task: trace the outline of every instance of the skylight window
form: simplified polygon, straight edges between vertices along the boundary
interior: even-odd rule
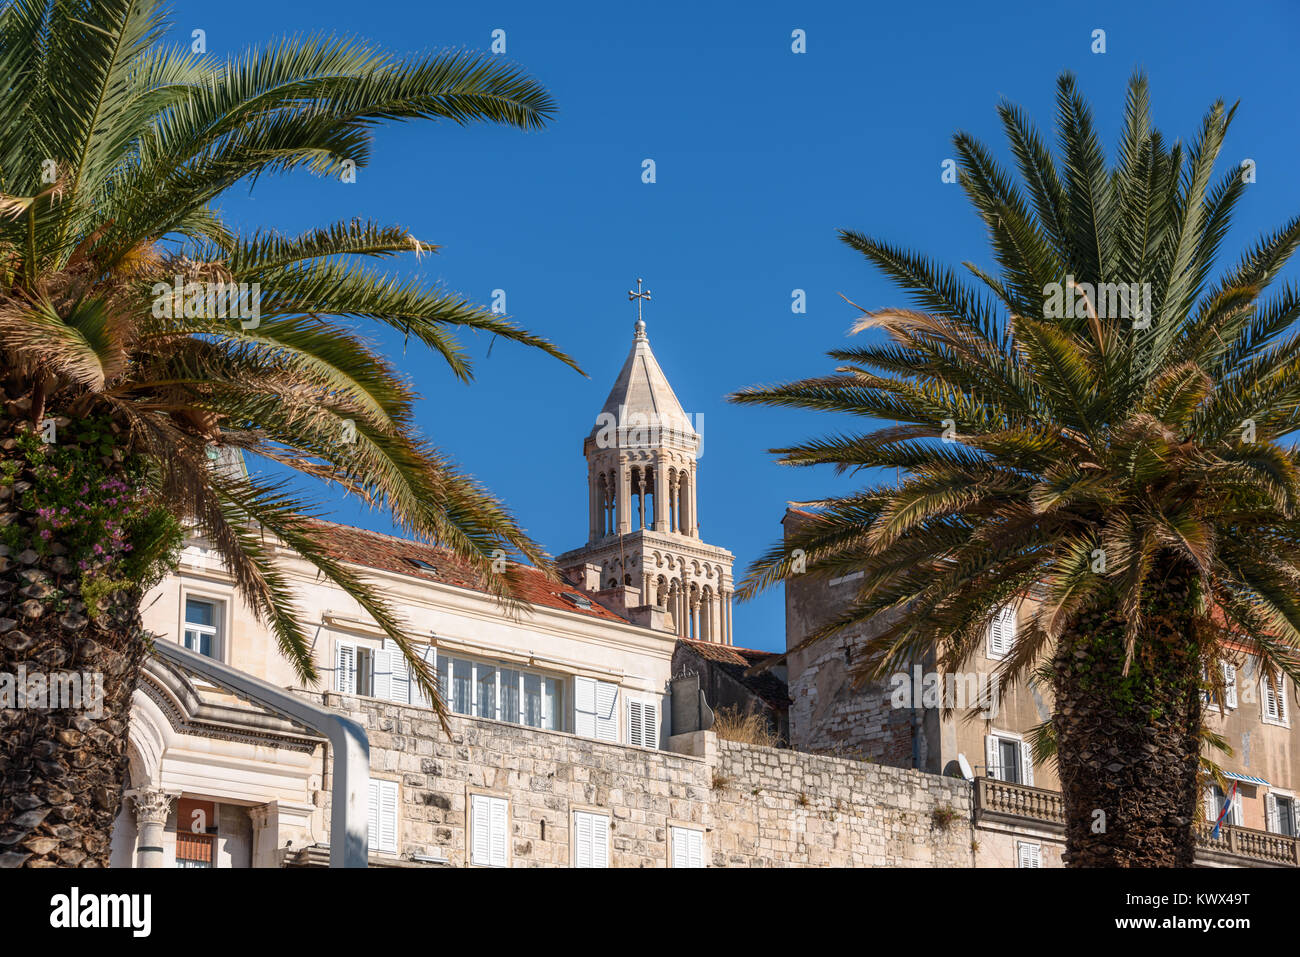
[[[562,594],[562,597],[578,607],[588,609],[592,607],[591,601],[583,596],[567,592]]]
[[[421,559],[407,558],[406,560],[416,568],[436,574],[438,570],[435,566],[428,562]]]

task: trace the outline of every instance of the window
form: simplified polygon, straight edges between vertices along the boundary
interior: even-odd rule
[[[1269,792],[1265,797],[1266,818],[1268,831],[1293,837],[1300,836],[1297,827],[1296,801],[1293,795],[1274,792]]]
[[[348,694],[356,694],[356,646],[350,643],[336,642],[335,687],[336,692]]]
[[[221,632],[221,614],[222,604],[216,601],[187,596],[185,600],[185,622],[183,642],[184,647],[208,657],[221,658],[220,636]]]
[[[1010,650],[1015,640],[1017,624],[1015,606],[1007,605],[998,611],[990,623],[987,638],[987,657],[991,659],[1003,659]]]
[[[389,853],[397,853],[398,813],[398,782],[371,779],[369,787],[368,850]]]
[[[583,868],[603,868],[609,866],[609,817],[604,814],[581,811],[573,811],[573,820],[574,867]]]
[[[374,652],[371,648],[359,645],[353,642],[336,641],[335,690],[341,693],[371,696],[375,693],[374,689],[375,665]],[[387,680],[387,670],[384,678]]]
[[[1041,868],[1041,846],[1037,843],[1017,841],[1017,867],[1022,868]]]
[[[580,735],[613,742],[618,742],[617,714],[616,707],[619,687],[614,684],[580,677],[575,679],[575,732]]]
[[[1206,805],[1207,819],[1212,824],[1218,822],[1223,824],[1240,826],[1243,820],[1242,799],[1239,789],[1235,795],[1225,815],[1223,810],[1228,803],[1228,797],[1223,790],[1216,785],[1212,785],[1207,794]]]
[[[1207,670],[1203,668],[1202,676],[1207,688],[1202,692],[1202,700],[1205,705],[1216,708],[1221,712],[1234,709],[1238,706],[1238,699],[1236,683],[1236,666],[1226,661],[1220,661],[1219,665],[1223,688],[1223,696],[1227,705],[1220,701],[1220,694],[1212,685]]]
[[[355,649],[356,659],[355,693],[369,696],[374,694],[373,682],[374,678],[374,656],[371,648],[359,646]]]
[[[1280,674],[1275,677],[1266,671],[1261,678],[1261,688],[1262,716],[1264,721],[1268,723],[1283,725],[1289,724],[1285,694],[1285,676]]]
[[[471,797],[471,859],[473,864],[481,866],[508,867],[508,800],[474,793]]]
[[[703,830],[675,826],[670,828],[671,856],[671,867],[676,868],[705,868],[703,850]]]
[[[505,721],[548,730],[563,730],[563,679],[502,667],[494,664],[438,655],[435,663],[440,695],[453,713]]]
[[[656,704],[628,699],[628,744],[650,748],[658,748],[659,742],[658,709]]]
[[[987,776],[999,780],[1033,786],[1034,782],[1032,750],[1029,744],[1016,735],[1000,732],[995,732],[986,737]]]
[[[521,672],[503,668],[500,672],[500,719],[512,723],[520,723],[520,686],[522,679]]]
[[[498,716],[497,707],[497,671],[494,667],[480,664],[475,667],[475,677],[476,699],[474,712],[476,716],[495,720]]]

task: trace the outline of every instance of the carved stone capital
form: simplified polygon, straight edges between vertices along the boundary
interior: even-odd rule
[[[159,789],[138,789],[127,792],[127,796],[132,800],[138,826],[154,824],[165,825],[176,795]]]

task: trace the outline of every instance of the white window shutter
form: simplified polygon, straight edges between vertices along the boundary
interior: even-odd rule
[[[987,777],[1000,780],[1002,776],[999,766],[999,755],[998,740],[996,736],[992,735],[986,735],[986,773]]]
[[[396,854],[398,847],[397,835],[398,829],[398,783],[390,781],[372,782],[378,785],[378,838],[376,844],[378,850]]]
[[[1279,707],[1280,699],[1276,692],[1275,683],[1266,669],[1261,677],[1263,706],[1266,717],[1273,720],[1280,720],[1281,714]]]
[[[694,829],[673,827],[672,832],[672,868],[704,868],[703,857],[703,832]]]
[[[1225,701],[1228,708],[1234,709],[1238,707],[1238,700],[1236,682],[1236,666],[1227,662],[1220,662],[1225,686]]]
[[[1239,788],[1232,801],[1233,805],[1230,817],[1230,823],[1241,826],[1244,821],[1242,802],[1242,796]]]
[[[471,809],[472,819],[472,860],[475,865],[490,865],[490,838],[491,834],[490,809],[489,799],[482,795],[472,795]]]
[[[693,868],[704,868],[703,849],[703,832],[699,831],[688,831],[690,838],[690,852],[688,864]]]
[[[589,812],[575,811],[573,815],[574,829],[574,866],[581,868],[608,868],[609,852],[609,821],[608,816]]]
[[[618,714],[617,709],[618,685],[607,682],[596,682],[595,695],[596,699],[595,730],[595,737],[603,741],[618,742]]]
[[[642,705],[640,701],[628,700],[628,710],[629,744],[642,746],[644,739]]]
[[[492,866],[505,867],[507,863],[507,844],[508,838],[507,801],[500,799],[490,799],[491,813],[490,827],[491,831],[490,846],[490,859]]]
[[[592,843],[593,830],[592,825],[592,816],[584,812],[574,812],[574,859],[573,866],[579,868],[588,868],[593,866],[592,861],[593,856]]]
[[[1276,796],[1270,792],[1265,794],[1266,828],[1269,832],[1276,833],[1280,831],[1280,823],[1278,813],[1278,808]]]
[[[380,803],[379,788],[379,781],[373,779],[368,782],[368,850],[378,850],[380,830],[379,807]]]
[[[1285,722],[1287,720],[1286,687],[1286,679],[1284,675],[1279,674],[1276,684],[1276,693],[1275,697],[1277,710],[1278,719]]]
[[[391,663],[393,656],[389,649],[390,647],[386,642],[383,647],[372,650],[372,682],[371,695],[376,698],[389,699],[391,682]]]
[[[657,704],[643,703],[642,707],[643,715],[643,746],[649,748],[659,748],[659,733]]]
[[[343,642],[336,642],[336,651],[335,690],[341,693],[356,694],[356,652],[354,646]]]
[[[990,624],[988,640],[988,656],[992,658],[1002,658],[1010,651],[1015,638],[1016,630],[1016,611],[1014,606],[1008,605],[998,611]]]
[[[1032,753],[1032,748],[1029,742],[1021,741],[1020,746],[1021,759],[1023,779],[1022,783],[1030,786],[1034,786],[1034,765]]]
[[[409,666],[402,651],[395,644],[390,647],[390,666],[391,674],[389,690],[389,697],[392,701],[404,704],[411,703],[411,679]]]
[[[593,815],[593,867],[604,868],[609,867],[609,837],[610,831],[608,818],[602,815]]]
[[[1018,842],[1018,866],[1022,868],[1041,868],[1041,847],[1037,844],[1026,842]]]

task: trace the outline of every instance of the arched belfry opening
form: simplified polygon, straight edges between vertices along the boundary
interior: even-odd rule
[[[559,556],[558,565],[569,580],[600,594],[601,600],[636,623],[685,637],[731,643],[732,554],[700,540],[698,480],[701,437],[696,422],[685,412],[652,351],[642,310],[650,295],[637,280],[637,290],[628,292],[638,309],[632,347],[582,447],[587,464],[589,518],[585,545]]]

